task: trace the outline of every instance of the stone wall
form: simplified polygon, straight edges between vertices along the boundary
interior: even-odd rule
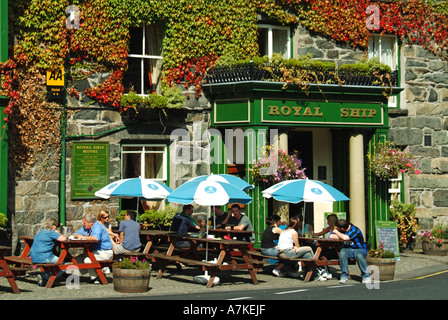
[[[419,159],[419,167],[423,174],[406,178],[406,201],[415,204],[420,228],[428,229],[438,222],[444,222],[448,224],[448,91],[448,62],[442,60],[421,46],[405,46],[401,47],[401,86],[405,90],[400,96],[400,107],[401,111],[391,110],[389,138],[393,143],[402,146],[407,146]],[[339,66],[345,63],[355,63],[367,55],[363,52],[352,48],[347,45],[331,41],[326,38],[308,31],[304,28],[299,26],[296,30],[294,36],[294,57],[311,53],[314,58],[326,61],[336,62]],[[430,135],[432,142],[430,146],[424,146],[424,135]]]
[[[119,201],[115,199],[108,200],[76,201],[71,199],[71,141],[108,141],[110,148],[110,182],[121,179],[121,143],[167,143],[172,155],[181,143],[171,136],[175,129],[187,135],[188,145],[192,158],[198,161],[186,161],[181,163],[169,162],[170,179],[167,183],[174,189],[193,176],[210,173],[208,159],[203,156],[209,149],[206,131],[209,127],[210,111],[208,102],[203,95],[197,100],[191,92],[182,109],[166,110],[167,116],[160,110],[143,110],[136,115],[132,111],[121,114],[117,111],[100,106],[81,92],[89,87],[94,87],[108,78],[108,74],[101,74],[78,82],[75,86],[80,93],[79,98],[67,97],[66,181],[66,223],[75,230],[81,227],[83,214],[90,212],[96,214],[102,209],[107,209],[114,218],[119,212]],[[12,243],[14,253],[20,253],[22,246],[19,236],[36,234],[41,229],[41,224],[46,218],[53,217],[59,220],[59,201],[60,169],[59,162],[54,163],[49,167],[44,158],[28,172],[10,183],[10,194],[8,207],[11,212],[13,236]],[[204,208],[198,208],[199,215],[204,213]],[[199,153],[202,157],[194,158]]]
[[[404,74],[405,100],[401,104],[401,108],[406,107],[407,114],[390,119],[390,127],[389,136],[391,140],[399,145],[407,146],[419,158],[419,167],[423,174],[409,177],[408,182],[409,192],[408,196],[410,202],[415,204],[419,221],[419,228],[428,229],[438,222],[448,222],[448,94],[448,63],[442,60],[421,46],[403,46],[402,51],[402,66],[404,66]],[[430,145],[424,145],[424,136],[431,137]]]
[[[315,59],[326,61],[334,62],[339,66],[343,64],[355,63],[367,56],[363,51],[351,48],[348,44],[338,43],[331,41],[327,38],[306,30],[303,26],[298,26],[293,35],[294,46],[293,59],[299,55],[312,54]]]

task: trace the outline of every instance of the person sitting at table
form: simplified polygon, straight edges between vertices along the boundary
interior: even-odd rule
[[[331,214],[327,216],[327,224],[328,226],[320,232],[316,233],[312,233],[314,237],[318,237],[326,234],[329,233],[329,238],[332,239],[338,239],[338,238],[334,233],[335,225],[338,219],[337,215],[335,214]]]
[[[121,254],[129,252],[138,252],[141,246],[140,237],[140,224],[135,221],[137,216],[136,212],[132,210],[127,210],[123,220],[120,222],[119,229],[120,236],[119,239],[119,243],[113,247],[114,254]]]
[[[229,218],[230,214],[227,212],[225,212],[223,211],[221,206],[216,206],[214,207],[214,211],[215,215],[214,218],[210,218],[211,220],[214,219],[215,228],[218,229],[223,228],[224,224],[223,223]]]
[[[65,241],[66,237],[60,233],[57,229],[58,224],[56,219],[52,218],[48,218],[43,222],[42,228],[36,236],[34,236],[33,243],[30,250],[31,261],[34,263],[57,263],[59,257],[55,255],[53,251],[56,241]],[[39,286],[43,286],[52,274],[50,272],[46,272],[42,274],[37,274],[37,281]],[[56,280],[64,273],[61,270],[58,274]]]
[[[268,226],[264,231],[261,238],[261,253],[268,256],[277,257],[280,251],[279,250],[276,243],[278,240],[280,235],[283,230],[279,226],[281,223],[281,218],[277,215],[273,215],[268,217],[265,221]],[[279,277],[283,277],[284,276],[281,270],[284,265],[280,262],[275,269],[271,270],[273,274]]]
[[[109,221],[110,217],[108,212],[105,210],[100,210],[99,214],[97,216],[97,221],[103,225],[106,229],[107,230],[109,235],[111,238],[112,244],[115,245],[118,243],[119,239],[119,235],[115,233],[112,231],[112,227]]]
[[[253,228],[250,219],[245,215],[241,214],[241,210],[239,205],[237,204],[233,204],[231,208],[231,215],[228,219],[227,222],[224,222],[226,225],[233,226],[233,230],[241,231],[245,230],[249,231],[253,231]],[[250,237],[250,241],[254,241],[254,237],[253,235]]]
[[[279,238],[278,247],[281,251],[279,255],[280,258],[293,258],[314,259],[314,252],[310,246],[300,246],[298,237],[299,217],[291,217],[288,225],[286,229],[280,234]],[[320,270],[322,268],[317,268],[317,275],[314,279],[321,281],[326,281],[326,277],[323,276]]]
[[[304,219],[303,221],[303,216],[304,215],[300,214],[296,216],[299,218],[299,222],[298,229],[299,236],[303,236],[309,233],[312,233],[313,231],[313,227],[309,224],[305,224],[303,227]],[[302,231],[303,229],[303,233]]]
[[[181,213],[177,213],[173,218],[172,224],[170,230],[178,233],[179,234],[185,234],[191,231],[200,231],[201,227],[198,224],[192,217],[194,211],[194,207],[191,205],[184,205]],[[174,245],[177,247],[182,247],[189,246],[189,241],[179,241]]]
[[[339,261],[341,272],[340,283],[343,284],[349,283],[348,260],[354,258],[361,272],[362,279],[362,283],[370,283],[371,281],[370,275],[367,270],[367,261],[366,263],[367,250],[363,235],[360,229],[344,219],[339,219],[336,223],[336,228],[333,233],[340,239],[349,242],[339,252]]]
[[[94,240],[98,240],[98,242],[93,248],[93,253],[97,261],[107,260],[111,260],[113,257],[112,242],[108,233],[106,229],[102,224],[97,221],[92,213],[86,213],[82,220],[83,227],[74,233],[74,239]],[[79,263],[91,263],[90,259],[85,252],[74,259]],[[92,283],[99,283],[96,271],[93,269],[87,269]],[[103,269],[107,273],[111,271],[107,267]],[[85,269],[80,270],[81,274],[85,274],[86,273]]]
[[[173,218],[172,224],[170,230],[176,232],[180,234],[185,234],[189,232],[190,231],[199,231],[201,228],[198,224],[192,217],[193,211],[194,213],[194,208],[192,205],[188,204],[183,206],[183,209],[181,213],[177,213]]]

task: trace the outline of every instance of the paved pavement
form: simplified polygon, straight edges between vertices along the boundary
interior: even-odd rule
[[[6,279],[0,277],[0,300],[63,300],[86,299],[117,299],[121,297],[144,296],[156,296],[165,295],[168,300],[170,294],[206,292],[210,293],[222,291],[236,291],[254,289],[254,285],[247,271],[226,271],[219,274],[221,282],[211,288],[207,288],[202,284],[193,282],[193,276],[204,274],[198,268],[186,267],[180,273],[173,265],[165,271],[163,279],[156,279],[156,271],[152,272],[149,289],[146,293],[132,294],[121,293],[114,291],[112,274],[107,275],[109,285],[93,284],[88,283],[89,277],[82,277],[78,288],[68,288],[64,282],[58,284],[53,288],[39,287],[36,282],[36,276],[31,274],[16,279],[21,294],[13,294]],[[441,271],[448,270],[448,256],[441,257],[424,255],[418,252],[401,254],[400,260],[396,262],[395,280],[410,279]],[[268,266],[257,274],[259,285],[255,287],[260,289],[275,288],[303,288],[313,286],[321,286],[338,283],[340,272],[338,265],[329,269],[333,274],[333,279],[324,282],[316,281],[305,283],[301,280],[287,277],[281,278],[273,276],[271,272],[274,266]],[[354,282],[360,282],[360,273],[357,266],[350,266],[350,273]],[[213,295],[209,295],[209,299],[213,299]]]

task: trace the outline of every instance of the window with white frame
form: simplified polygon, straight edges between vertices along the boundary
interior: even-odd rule
[[[153,24],[130,28],[130,38],[128,60],[128,69],[124,76],[124,85],[127,92],[131,90],[135,91],[138,95],[147,95],[155,92],[160,94],[160,80],[162,65],[162,43],[164,36],[164,30],[162,22]]]
[[[291,56],[290,41],[290,27],[286,26],[279,26],[273,25],[259,24],[258,27],[259,36],[258,38],[259,52],[261,57],[266,55],[270,57],[275,53],[280,53],[285,59],[289,59]]]
[[[369,39],[368,59],[378,57],[381,63],[385,64],[391,67],[393,71],[398,69],[398,47],[397,40],[396,36],[392,36],[382,35],[384,36],[376,35],[372,35]],[[389,98],[389,107],[397,107],[397,96],[393,96]]]
[[[142,176],[142,178],[159,180],[163,182],[167,181],[167,167],[168,163],[167,158],[167,146],[158,144],[136,145],[129,144],[127,145],[122,145],[122,178],[133,178]]]

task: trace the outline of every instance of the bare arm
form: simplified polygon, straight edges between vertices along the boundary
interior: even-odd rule
[[[349,241],[350,239],[350,237],[345,234],[340,232],[340,231],[335,228],[333,231],[336,236],[340,239],[345,241]]]

